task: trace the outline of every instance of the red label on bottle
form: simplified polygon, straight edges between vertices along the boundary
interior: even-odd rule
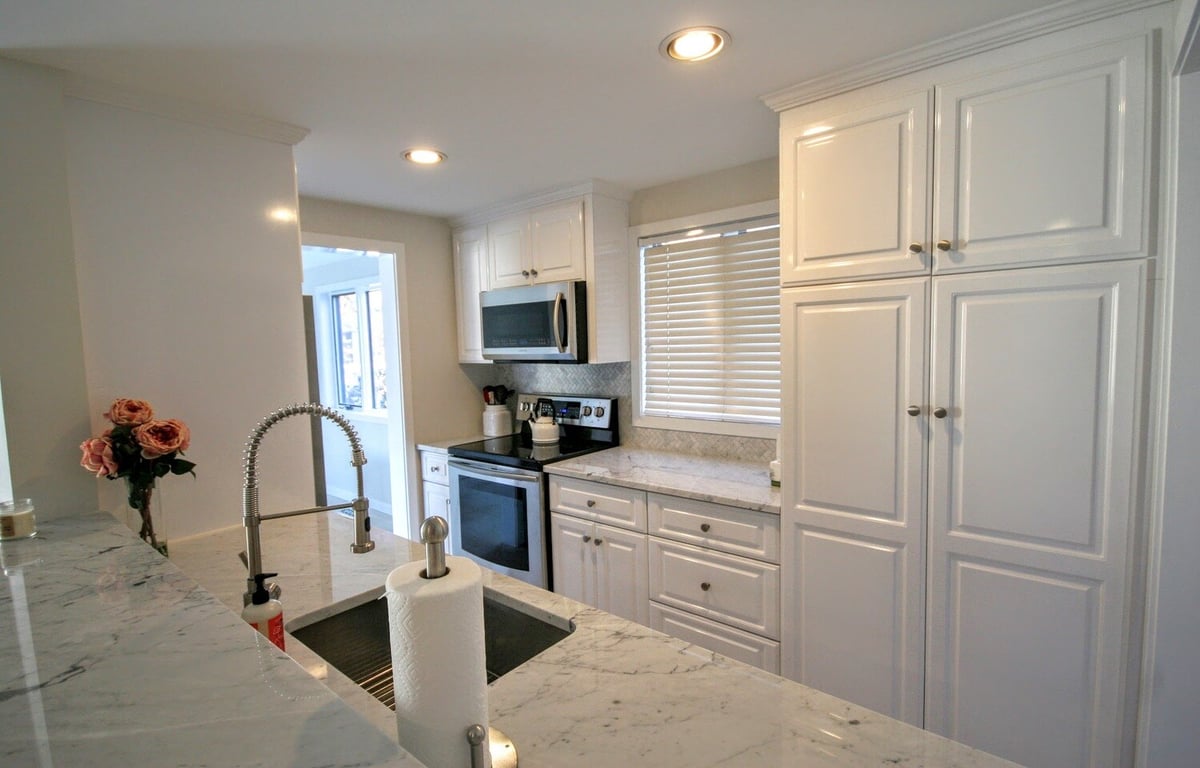
[[[266,621],[266,628],[262,627],[262,622],[249,622],[251,626],[266,637],[274,644],[282,650],[285,650],[285,644],[282,611]]]

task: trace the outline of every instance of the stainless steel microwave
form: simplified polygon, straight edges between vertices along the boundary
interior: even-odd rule
[[[585,363],[587,358],[586,284],[583,280],[490,290],[481,293],[481,328],[483,357],[494,361],[539,361]]]

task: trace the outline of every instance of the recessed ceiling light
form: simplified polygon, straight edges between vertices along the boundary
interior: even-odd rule
[[[415,148],[404,151],[404,158],[414,163],[424,165],[433,165],[443,162],[447,156],[443,153],[437,150],[422,148]]]
[[[662,55],[673,60],[688,62],[702,61],[713,57],[720,53],[730,40],[730,33],[715,27],[691,27],[674,32],[665,38],[660,45],[659,50]]]

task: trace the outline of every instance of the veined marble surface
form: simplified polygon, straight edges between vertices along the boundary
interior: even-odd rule
[[[573,765],[601,768],[735,766],[742,768],[779,768],[783,766],[926,766],[930,768],[1001,768],[1012,764],[801,685],[761,671],[582,604],[485,570],[485,590],[494,598],[574,630],[570,636],[488,686],[491,723],[515,740],[523,768],[560,768]],[[349,554],[353,522],[334,514],[265,521],[262,528],[264,564],[280,572],[286,623],[294,626],[379,596],[385,576],[396,565],[424,555],[421,548],[385,532],[375,532],[376,550],[363,556]],[[172,558],[187,573],[239,610],[245,575],[235,557],[242,544],[240,528],[172,543]],[[289,634],[288,651],[369,720],[394,737],[394,713],[324,664]]]
[[[38,538],[0,543],[4,574],[0,591],[0,766],[87,766],[91,768],[143,766],[420,766],[390,739],[241,620],[239,616],[108,514],[96,513],[43,522]],[[237,559],[209,566],[245,575]]]
[[[779,488],[771,486],[768,468],[755,463],[633,448],[618,447],[547,465],[546,473],[615,484],[638,489],[778,514],[781,506]]]

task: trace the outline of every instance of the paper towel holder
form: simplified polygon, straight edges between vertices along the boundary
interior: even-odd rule
[[[491,761],[490,768],[518,768],[518,756],[515,746],[511,740],[496,728],[488,727],[487,732]],[[466,737],[471,749],[471,768],[486,768],[489,764],[485,759],[484,744],[484,727],[480,724],[474,724],[467,729]]]
[[[422,523],[419,530],[420,540],[426,546],[426,567],[419,575],[425,579],[436,579],[445,576],[449,571],[446,564],[445,542],[448,536],[448,523],[444,518],[435,515],[428,518]]]

